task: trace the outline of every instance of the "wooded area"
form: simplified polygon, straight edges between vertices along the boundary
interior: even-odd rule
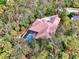
[[[79,12],[73,12],[69,14],[68,13],[66,9],[67,8],[74,8],[79,9],[79,0],[0,0],[0,59],[79,59],[79,18],[75,21],[71,19],[75,17],[72,16],[74,16],[78,14],[79,14]],[[33,39],[32,43],[30,44],[22,38],[21,39],[21,34],[22,36],[24,32],[28,30],[28,29],[34,21],[38,18],[40,19],[45,17],[52,16],[54,15],[59,15],[59,16],[61,20],[58,27],[56,32],[55,35],[52,35],[52,41],[50,42],[49,40],[45,39],[40,39],[40,38],[36,40],[37,39]]]

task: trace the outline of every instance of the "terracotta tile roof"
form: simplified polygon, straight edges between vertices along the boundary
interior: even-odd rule
[[[32,25],[29,29],[29,30],[33,31],[38,32],[35,38],[51,38],[51,36],[52,35],[55,34],[57,28],[60,21],[60,17],[59,19],[58,15],[54,15],[56,16],[52,16],[40,19],[37,19]],[[51,35],[50,35],[50,34],[51,34]]]

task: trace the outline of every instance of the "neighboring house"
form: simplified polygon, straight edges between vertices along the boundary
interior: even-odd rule
[[[69,14],[73,12],[75,12],[79,13],[79,9],[77,8],[66,8],[67,14]]]

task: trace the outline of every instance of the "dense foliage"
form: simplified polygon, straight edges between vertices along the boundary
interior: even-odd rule
[[[73,21],[69,18],[75,14],[76,13],[69,14],[71,15],[66,15],[66,12],[65,7],[75,7],[79,8],[79,0],[59,0],[61,1],[55,0],[0,0],[0,59],[79,59],[79,19],[78,21]],[[34,41],[30,44],[27,43],[29,42],[23,42],[25,41],[21,38],[18,38],[23,34],[21,33],[25,32],[34,21],[35,19],[44,17],[54,15],[57,14],[60,16],[61,20],[61,21],[57,30],[56,35],[52,36],[52,41],[50,42],[47,40],[40,40],[42,39],[36,40],[32,40]],[[74,28],[77,26],[78,28]]]

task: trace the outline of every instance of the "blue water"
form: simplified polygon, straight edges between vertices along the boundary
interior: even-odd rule
[[[74,20],[79,20],[79,16],[74,16],[73,15],[72,20],[76,21]]]
[[[24,39],[30,43],[32,42],[33,38],[33,34],[28,34],[26,38]]]

